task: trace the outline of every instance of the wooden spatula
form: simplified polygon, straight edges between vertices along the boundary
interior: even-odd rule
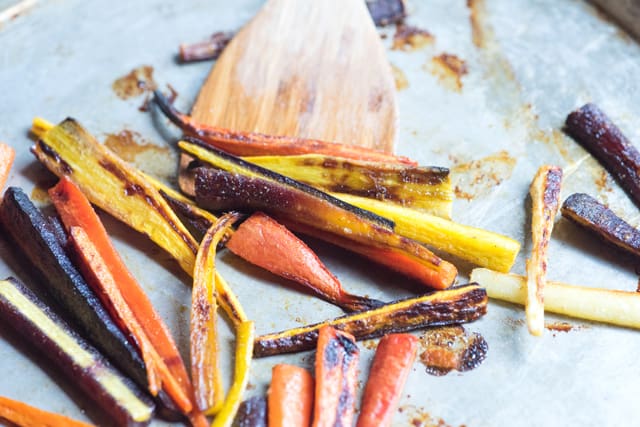
[[[252,131],[276,135],[296,136],[370,147],[389,152],[393,151],[397,115],[394,81],[381,41],[363,0],[269,0],[260,11],[235,37],[224,50],[201,90],[192,111],[192,117],[199,122],[237,130]]]

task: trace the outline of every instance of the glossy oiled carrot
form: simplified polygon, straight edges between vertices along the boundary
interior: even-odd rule
[[[0,397],[0,424],[2,424],[2,419],[6,420],[20,427],[90,427],[93,425],[71,419],[62,415],[44,411],[21,402],[4,397]]]
[[[404,386],[416,356],[417,348],[417,338],[409,334],[393,334],[383,337],[379,343],[371,367],[368,380],[363,395],[363,399],[360,413],[357,423],[357,427],[383,427],[391,425]]]
[[[190,413],[193,407],[191,400],[170,372],[167,366],[157,352],[116,285],[116,281],[96,247],[82,228],[73,225],[70,230],[70,240],[73,250],[77,257],[80,269],[88,283],[92,285],[115,320],[136,342],[146,366],[150,393],[156,396],[161,388],[165,390],[182,412],[186,414]]]
[[[232,252],[248,261],[282,277],[292,280],[308,288],[324,299],[339,306],[347,311],[359,311],[380,306],[381,302],[364,297],[350,294],[345,291],[339,281],[326,267],[313,251],[303,242],[285,227],[267,215],[261,212],[256,212],[239,226],[226,245]]]
[[[359,350],[352,335],[338,330],[330,326],[324,326],[319,331],[315,365],[315,371],[316,377],[313,427],[351,426],[354,416],[355,394],[357,385]]]
[[[268,393],[268,423],[269,427],[309,427],[313,405],[314,387],[314,381],[312,376],[306,369],[291,365],[279,364],[272,367],[272,378]]]
[[[0,191],[1,191],[8,178],[9,172],[13,163],[15,156],[15,150],[11,147],[4,143],[0,143]]]
[[[203,238],[195,262],[190,323],[191,372],[195,391],[196,402],[200,410],[212,414],[216,412],[223,403],[224,395],[221,372],[219,366],[219,352],[216,326],[217,310],[215,286],[216,269],[215,265],[216,247],[231,225],[236,216],[232,214],[225,214],[212,225]]]
[[[154,308],[144,291],[129,271],[112,244],[102,223],[88,200],[78,187],[68,177],[62,177],[58,184],[49,191],[49,195],[65,226],[68,230],[72,227],[79,227],[83,229],[104,261],[119,291],[141,328],[152,343],[155,350],[162,359],[186,396],[192,394],[192,387],[185,367],[176,345],[168,329]]]

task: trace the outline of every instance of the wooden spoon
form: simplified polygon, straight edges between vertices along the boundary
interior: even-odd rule
[[[393,152],[397,114],[394,81],[380,38],[363,0],[269,0],[260,11],[234,38],[224,50],[202,88],[192,110],[192,116],[197,122],[238,130],[325,140],[369,147],[388,152]]]

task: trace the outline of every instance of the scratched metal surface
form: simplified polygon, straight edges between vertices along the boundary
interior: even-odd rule
[[[454,205],[454,220],[506,234],[524,243],[513,272],[522,273],[529,247],[526,197],[530,180],[539,165],[550,162],[563,166],[567,175],[562,197],[580,190],[597,196],[634,224],[640,223],[639,212],[593,159],[559,131],[566,113],[588,101],[597,102],[636,143],[640,144],[639,46],[580,0],[496,0],[460,2],[413,0],[409,22],[434,34],[434,42],[412,52],[389,50],[390,61],[405,75],[409,86],[398,93],[400,113],[398,152],[425,163],[452,167],[459,196]],[[124,101],[115,96],[110,84],[118,77],[145,63],[154,67],[156,81],[163,87],[168,82],[179,91],[178,106],[188,110],[211,64],[178,65],[174,58],[179,42],[200,40],[214,31],[238,28],[258,10],[261,1],[163,1],[125,2],[56,0],[39,2],[32,10],[0,27],[0,138],[17,148],[17,160],[9,182],[33,194],[40,205],[46,205],[41,188],[52,181],[29,153],[28,127],[35,114],[56,121],[72,115],[99,137],[126,129],[140,133],[142,139],[165,147],[165,121],[138,111],[142,97]],[[640,339],[636,331],[550,316],[549,321],[568,321],[574,328],[569,332],[546,331],[542,339],[528,336],[520,307],[491,301],[488,315],[467,328],[482,333],[490,347],[487,361],[474,371],[440,377],[429,376],[419,362],[414,365],[395,425],[505,426],[628,425],[636,418],[636,396],[640,395],[640,380],[633,363],[640,352]],[[0,331],[0,393],[57,412],[108,426],[104,418],[82,394],[2,327]],[[286,286],[284,282],[227,254],[219,256],[222,272],[235,289],[250,316],[255,319],[260,334],[338,315],[337,309]],[[126,261],[171,328],[186,357],[189,295],[188,279],[168,257],[146,239],[102,215]],[[558,219],[551,244],[548,278],[572,283],[631,290],[638,284],[632,261],[600,246],[563,219]],[[350,291],[388,300],[407,294],[401,277],[356,261],[345,252],[312,241],[313,246]],[[265,393],[272,365],[284,361],[311,367],[314,353],[261,359],[254,362],[249,394]],[[431,59],[445,52],[464,60],[468,69],[458,90],[449,75],[439,73]],[[157,156],[134,158],[141,167],[163,178],[172,176],[175,157],[165,148]],[[0,239],[0,276],[28,277],[5,238]],[[373,351],[362,345],[361,370],[366,373]],[[233,345],[228,327],[223,327],[223,348],[228,355]],[[471,266],[460,264],[460,282],[464,282]],[[223,367],[230,376],[230,359],[226,358]],[[383,42],[390,47],[393,28]]]

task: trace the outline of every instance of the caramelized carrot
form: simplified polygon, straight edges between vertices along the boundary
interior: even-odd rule
[[[73,182],[66,177],[62,177],[58,184],[49,191],[50,197],[59,214],[61,219],[68,230],[72,227],[81,227],[86,233],[103,260],[115,282],[119,292],[130,309],[141,328],[152,343],[154,348],[162,359],[185,394],[189,395],[193,393],[191,384],[185,367],[176,345],[169,331],[144,291],[132,275],[113,246],[103,225],[87,198]]]
[[[195,391],[196,403],[201,411],[211,414],[217,412],[224,399],[224,393],[219,365],[219,352],[216,327],[217,310],[215,284],[216,269],[215,265],[216,247],[238,215],[226,214],[216,221],[206,233],[200,245],[195,262],[190,320],[191,372]]]
[[[285,227],[267,215],[261,212],[256,212],[239,226],[226,245],[232,252],[246,260],[275,274],[294,281],[308,288],[324,299],[337,305],[347,311],[359,311],[382,306],[381,302],[364,297],[350,294],[345,291],[339,281],[326,267],[313,251],[303,242]]]
[[[0,143],[0,189],[1,191],[8,178],[9,172],[13,163],[15,156],[15,150],[11,147],[4,143]]]
[[[8,421],[20,427],[90,427],[93,425],[71,419],[61,415],[41,410],[21,402],[4,397],[0,397],[0,418]]]
[[[386,153],[369,148],[324,141],[282,136],[275,136],[253,132],[246,132],[231,130],[194,122],[190,117],[176,110],[159,91],[155,91],[154,100],[166,116],[186,134],[201,139],[208,144],[237,156],[320,154],[343,158],[392,164],[400,164],[416,166],[416,162],[408,158]]]
[[[316,379],[314,413],[312,427],[338,426],[351,426],[353,420],[358,371],[359,350],[352,335],[329,326],[324,326],[319,330],[315,367]]]
[[[190,413],[193,406],[190,398],[169,370],[167,366],[154,347],[119,290],[114,277],[111,273],[100,253],[87,234],[82,228],[74,226],[70,228],[70,241],[74,252],[77,256],[80,270],[89,284],[93,286],[103,303],[116,321],[134,340],[138,346],[147,370],[150,393],[155,396],[161,388],[165,390],[182,412],[186,414]]]
[[[272,378],[268,393],[268,423],[269,427],[308,427],[310,423],[313,404],[314,382],[312,375],[305,369],[297,366],[282,364],[277,364],[272,369]]]
[[[409,334],[391,334],[382,338],[379,343],[373,360],[368,379],[363,395],[363,401],[356,427],[382,427],[391,425],[392,420],[398,405],[401,394],[416,356],[417,348],[417,338]]]

